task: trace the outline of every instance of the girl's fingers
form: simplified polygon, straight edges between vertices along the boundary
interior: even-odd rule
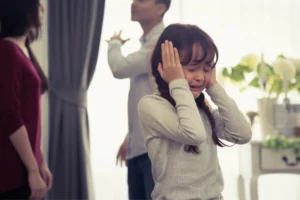
[[[163,63],[163,67],[165,68],[170,67],[170,63],[171,65],[170,61],[170,57],[169,44],[168,43],[170,42],[166,41],[165,40],[164,46],[165,56],[164,54],[165,59],[165,63]]]
[[[175,64],[175,63],[174,48],[172,43],[170,40],[169,45],[169,51],[170,55],[169,53],[170,65],[172,67],[176,67]]]
[[[165,67],[166,63],[165,56],[166,58],[165,53],[165,47],[163,46],[165,46],[164,42],[161,46],[162,58],[162,63]]]
[[[159,63],[158,66],[158,70],[162,78],[163,75],[163,71],[161,63]]]
[[[174,48],[174,49],[175,63],[176,67],[181,67],[181,63],[179,55],[177,48]]]

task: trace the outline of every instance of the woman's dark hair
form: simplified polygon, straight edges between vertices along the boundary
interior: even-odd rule
[[[40,29],[41,23],[39,18],[40,0],[0,0],[0,39],[3,39],[9,37],[11,38],[23,36],[27,34],[25,45],[29,53],[30,58],[40,77],[42,84],[42,92],[45,92],[48,88],[48,81],[44,73],[33,52],[30,46],[31,43],[39,38]]]
[[[216,64],[218,60],[218,49],[209,35],[195,25],[173,24],[165,28],[158,41],[154,49],[151,60],[152,72],[159,90],[161,96],[168,100],[174,107],[176,103],[173,98],[170,96],[168,84],[163,80],[159,73],[157,68],[159,63],[162,63],[161,48],[161,44],[167,40],[172,41],[173,45],[177,48],[180,54],[183,53],[183,59],[181,54],[181,59],[182,65],[186,65],[192,60],[193,54],[193,45],[199,45],[204,52],[201,60],[205,60],[208,58],[215,63],[211,64],[212,69]],[[203,110],[210,122],[212,130],[212,138],[215,144],[221,147],[226,146],[217,136],[215,132],[215,121],[205,100],[205,96],[202,92],[199,97],[195,99],[196,103],[199,108]],[[185,151],[194,153],[199,154],[199,150],[197,146],[187,145],[185,147]]]

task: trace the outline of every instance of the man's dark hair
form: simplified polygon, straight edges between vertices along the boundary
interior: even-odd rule
[[[171,2],[171,0],[156,0],[156,2],[160,4],[164,4],[166,6],[166,10],[164,14],[163,13],[163,17],[164,15],[168,10],[170,6]]]

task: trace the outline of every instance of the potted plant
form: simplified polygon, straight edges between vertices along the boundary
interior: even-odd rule
[[[300,158],[300,137],[289,138],[284,136],[280,134],[276,134],[276,135],[268,137],[262,144],[262,147],[265,148],[278,151],[279,150],[290,149],[294,152],[296,157],[299,158]]]
[[[274,126],[270,120],[273,116],[273,105],[277,103],[277,99],[281,94],[285,94],[285,100],[288,100],[287,96],[289,91],[296,91],[300,93],[300,59],[296,59],[288,58],[280,54],[273,62],[269,63],[265,61],[263,55],[262,56],[252,53],[242,57],[240,61],[235,65],[223,68],[222,75],[225,79],[229,79],[231,83],[239,87],[241,93],[251,88],[258,90],[262,94],[260,98],[257,98],[258,107],[258,111],[263,138],[268,135],[274,133]]]
[[[297,90],[300,94],[300,59],[287,58],[280,54],[272,63],[268,63],[264,61],[263,56],[252,53],[242,57],[240,61],[236,64],[232,66],[223,68],[222,75],[233,83],[239,86],[241,92],[243,92],[249,88],[254,88],[260,90],[264,94],[263,96],[268,98],[273,97],[278,98],[278,96],[284,92],[284,83],[285,78],[288,84],[287,91]]]

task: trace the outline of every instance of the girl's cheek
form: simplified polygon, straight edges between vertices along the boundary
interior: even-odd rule
[[[206,73],[205,76],[205,82],[209,82],[210,78],[210,73]]]

